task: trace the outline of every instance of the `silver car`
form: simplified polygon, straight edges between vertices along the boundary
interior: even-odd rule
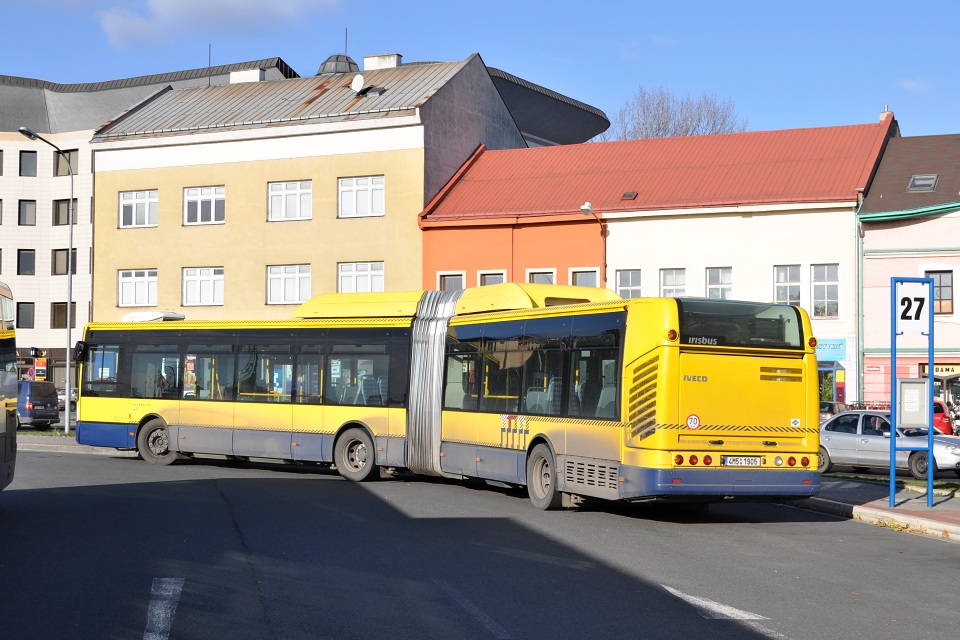
[[[890,458],[890,415],[887,411],[843,411],[821,425],[819,457],[819,473],[826,473],[835,465],[851,466],[858,471],[874,468],[889,468]],[[953,470],[960,477],[960,437],[935,434],[933,453],[937,471]],[[927,479],[927,451],[897,451],[896,463],[897,469],[909,469],[914,478]],[[902,429],[897,428],[897,438],[906,438],[907,444],[900,442],[897,446],[926,446],[927,430],[914,428]]]

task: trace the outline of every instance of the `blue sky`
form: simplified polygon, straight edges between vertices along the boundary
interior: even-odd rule
[[[327,56],[344,51],[344,31],[348,30],[348,53],[360,64],[364,55],[399,52],[405,61],[453,61],[477,52],[490,65],[602,109],[611,118],[641,84],[650,89],[662,86],[679,96],[707,92],[722,100],[730,99],[749,130],[785,129],[875,122],[886,104],[895,113],[904,136],[960,133],[960,78],[956,34],[960,19],[960,1],[920,0],[909,2],[846,0],[794,2],[609,0],[536,2],[485,0],[481,2],[376,0],[0,0],[5,24],[0,73],[64,83],[101,81],[207,66],[209,47],[215,65],[279,56],[302,76],[312,75]]]

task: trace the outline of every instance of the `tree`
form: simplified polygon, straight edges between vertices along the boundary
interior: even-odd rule
[[[681,99],[662,86],[651,91],[641,85],[636,93],[618,111],[611,121],[611,127],[597,138],[601,140],[620,140],[670,137],[742,132],[746,130],[747,121],[738,118],[732,100],[719,101],[715,96],[706,92],[697,97],[689,94]]]

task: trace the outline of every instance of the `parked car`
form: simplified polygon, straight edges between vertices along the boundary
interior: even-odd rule
[[[821,424],[838,413],[848,410],[849,407],[845,403],[826,401],[820,401],[820,422]]]
[[[58,397],[58,409],[63,412],[65,408],[66,393],[64,389],[58,387],[57,391]],[[72,410],[76,408],[77,396],[77,390],[72,388],[71,393],[71,408]]]
[[[954,435],[954,427],[952,417],[945,404],[942,400],[934,399],[934,411],[933,420],[935,429],[945,435]]]
[[[864,471],[871,468],[890,468],[890,412],[861,410],[841,412],[821,425],[819,459],[819,473],[828,473],[835,464],[851,466],[857,471]],[[960,438],[935,433],[933,453],[937,471],[953,470],[960,477]],[[915,479],[927,479],[927,451],[897,451],[896,456],[896,468],[909,470]],[[898,429],[896,437],[914,441],[910,445],[925,446],[928,429],[920,428]]]
[[[29,380],[20,380],[18,384],[18,425],[29,425],[38,430],[47,430],[52,425],[60,422],[60,417],[56,387],[53,383],[45,381]]]

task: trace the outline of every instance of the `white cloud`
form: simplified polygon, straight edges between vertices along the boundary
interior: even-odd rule
[[[177,35],[190,35],[200,32],[207,34],[249,35],[306,19],[311,13],[337,6],[339,0],[262,0],[148,0],[139,7],[131,10],[130,5],[112,7],[100,12],[100,24],[111,45],[121,48],[131,44],[144,45],[166,44],[174,41]]]
[[[930,83],[924,80],[914,79],[900,79],[898,82],[898,86],[905,91],[912,93],[928,93],[932,88]]]

